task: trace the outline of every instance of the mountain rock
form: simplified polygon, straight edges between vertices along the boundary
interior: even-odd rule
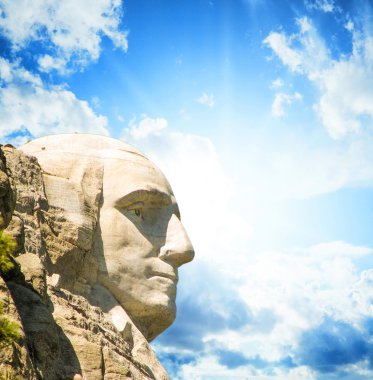
[[[101,231],[106,227],[99,223],[100,213],[104,215],[103,204],[103,175],[108,166],[88,156],[77,160],[75,153],[53,173],[48,171],[48,164],[38,164],[43,161],[42,153],[38,159],[26,149],[16,149],[10,146],[2,146],[0,150],[0,227],[15,238],[17,247],[14,253],[15,268],[0,278],[0,301],[5,315],[20,326],[21,338],[14,344],[0,346],[0,375],[23,379],[65,379],[108,380],[131,379],[168,379],[168,375],[157,359],[148,342],[172,323],[175,311],[173,301],[168,299],[167,310],[158,305],[161,314],[146,314],[152,307],[142,306],[140,297],[137,310],[131,308],[136,299],[126,304],[125,288],[116,287],[112,277],[117,279],[118,271],[111,275],[109,261],[111,256],[106,254],[105,237],[101,238]],[[167,279],[157,272],[153,280],[169,298],[175,296],[176,285],[169,273]],[[123,150],[124,144],[110,139],[94,137],[82,137],[80,143],[94,140],[94,146]],[[167,264],[177,274],[177,266],[191,260],[193,252],[189,241],[188,255],[182,259],[163,258],[157,268]],[[174,218],[172,209],[159,223],[166,223],[165,232]],[[43,150],[55,144],[56,138],[34,145]],[[130,209],[125,221],[136,217],[140,211]],[[124,146],[128,154],[137,155],[137,151]],[[161,243],[166,244],[168,240],[166,234]],[[75,139],[74,134],[64,138]],[[137,284],[130,283],[131,289]]]

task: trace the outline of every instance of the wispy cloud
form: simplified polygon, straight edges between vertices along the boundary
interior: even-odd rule
[[[280,59],[284,65],[288,66],[291,70],[295,72],[299,71],[302,63],[302,58],[298,51],[293,50],[289,47],[290,41],[284,33],[273,32],[268,35],[264,41],[265,44],[269,45],[276,54]]]
[[[302,95],[300,93],[296,92],[292,95],[283,93],[277,93],[273,102],[271,112],[273,117],[281,117],[285,116],[285,105],[291,106],[290,105],[295,101],[299,101],[302,99]]]
[[[305,3],[307,9],[310,10],[316,10],[321,11],[327,13],[335,12],[340,10],[340,8],[335,4],[335,0],[306,0]]]
[[[276,89],[280,88],[284,85],[284,81],[280,78],[276,78],[278,79],[273,80],[270,87],[272,89]]]
[[[293,72],[304,75],[319,89],[319,98],[314,108],[332,138],[338,139],[349,133],[358,133],[363,127],[368,128],[373,119],[373,53],[373,36],[369,32],[369,28],[365,28],[364,31],[356,31],[351,23],[347,23],[350,32],[353,48],[350,55],[341,55],[337,58],[333,58],[325,43],[309,19],[302,18],[298,19],[299,33],[287,35],[283,32],[271,32],[264,41],[273,51],[287,68]]]
[[[201,104],[210,108],[213,108],[215,105],[215,99],[213,94],[208,94],[204,92],[196,101]]]

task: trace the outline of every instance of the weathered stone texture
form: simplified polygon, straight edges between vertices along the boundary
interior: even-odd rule
[[[166,372],[159,363],[146,340],[136,327],[130,322],[120,334],[100,308],[92,305],[78,292],[71,292],[68,286],[64,286],[59,281],[61,272],[66,274],[64,281],[77,276],[77,272],[90,249],[95,225],[87,225],[84,220],[80,230],[73,229],[64,215],[58,207],[50,205],[45,194],[42,173],[37,160],[11,147],[3,147],[0,152],[0,227],[7,227],[6,231],[17,239],[16,260],[19,266],[4,280],[0,276],[0,298],[6,315],[20,324],[22,332],[22,337],[19,343],[0,349],[0,374],[12,373],[22,379],[43,379],[47,380],[62,379],[110,380],[131,379],[168,379]],[[97,204],[97,187],[89,187],[87,182],[85,186],[87,197],[86,206],[92,211],[92,204]],[[75,288],[85,285],[75,283]],[[95,200],[89,206],[90,198]],[[84,234],[90,238],[84,239]]]

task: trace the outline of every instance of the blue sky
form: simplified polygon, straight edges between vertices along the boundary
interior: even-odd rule
[[[96,133],[123,139],[141,149],[166,173],[178,198],[183,220],[196,250],[196,260],[182,268],[178,294],[178,317],[174,325],[151,344],[173,379],[303,379],[307,380],[368,379],[373,378],[373,235],[371,231],[373,216],[373,11],[371,1],[295,0],[106,0],[88,1],[26,0],[10,1],[0,0],[0,141],[20,145],[30,139],[53,133],[71,132]]]

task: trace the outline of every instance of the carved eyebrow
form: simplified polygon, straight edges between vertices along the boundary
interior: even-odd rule
[[[142,189],[140,190],[136,190],[122,197],[115,202],[115,206],[120,207],[127,207],[135,203],[142,202],[149,202],[166,206],[171,204],[172,202],[171,196],[168,194],[156,189],[146,190]]]

